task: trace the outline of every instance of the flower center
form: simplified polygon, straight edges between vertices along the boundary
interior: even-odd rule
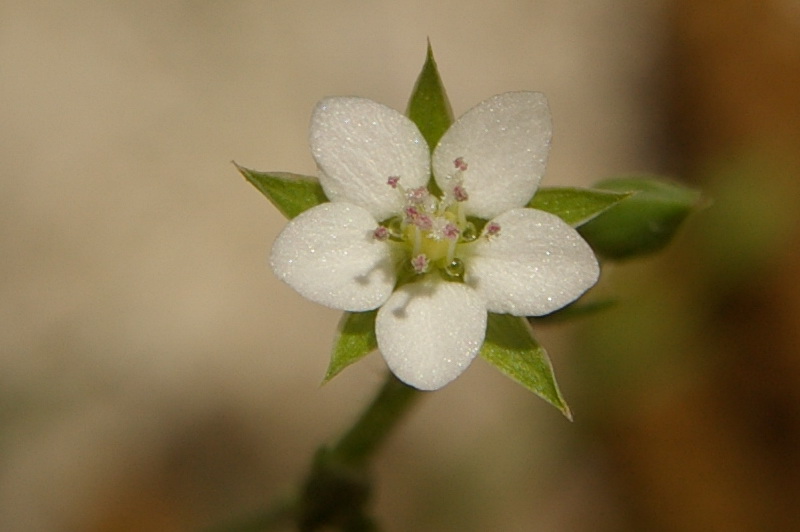
[[[463,280],[465,245],[478,239],[478,232],[474,224],[466,218],[462,204],[470,198],[463,184],[463,175],[468,169],[467,163],[460,157],[454,160],[455,171],[448,178],[441,197],[433,196],[425,186],[408,190],[403,188],[399,176],[390,176],[387,180],[388,185],[403,195],[404,205],[402,213],[376,228],[373,237],[378,240],[395,242],[403,248],[406,256],[405,263],[415,275],[421,275],[435,269],[452,281]],[[495,223],[488,223],[484,229],[482,237],[493,238],[499,234],[500,226]]]

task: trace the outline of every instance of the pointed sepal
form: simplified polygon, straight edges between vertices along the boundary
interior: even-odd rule
[[[329,201],[316,177],[280,172],[260,172],[243,167],[234,162],[240,173],[268,199],[283,214],[290,219],[310,208]]]
[[[326,383],[348,366],[356,362],[377,348],[377,342],[375,332],[375,322],[377,310],[363,312],[345,312],[339,322],[338,335],[334,343],[330,362],[323,383]]]
[[[615,192],[597,189],[565,187],[548,187],[539,189],[526,207],[542,210],[558,216],[573,227],[578,227],[590,221],[632,194],[628,192]]]
[[[499,370],[561,411],[566,418],[572,421],[572,414],[558,387],[550,360],[545,350],[532,336],[529,324],[524,318],[503,314],[489,313],[486,336],[480,355]]]
[[[445,132],[453,122],[453,113],[429,43],[425,62],[417,80],[408,103],[406,114],[417,125],[432,152]]]

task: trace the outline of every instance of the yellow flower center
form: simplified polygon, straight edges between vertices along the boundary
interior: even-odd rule
[[[379,226],[373,234],[377,240],[390,240],[403,247],[406,258],[405,263],[414,274],[420,275],[428,272],[435,268],[451,280],[458,281],[462,280],[464,271],[463,256],[458,253],[464,250],[463,244],[467,244],[476,240],[478,235],[475,225],[466,218],[462,204],[468,199],[468,195],[462,184],[462,174],[468,167],[461,157],[454,161],[456,171],[449,179],[450,187],[444,191],[441,198],[437,198],[424,187],[406,190],[401,186],[399,177],[393,176],[388,178],[387,184],[403,194],[405,202],[401,215],[389,220],[387,224]],[[484,230],[484,237],[489,238],[499,234],[499,226],[490,222]]]

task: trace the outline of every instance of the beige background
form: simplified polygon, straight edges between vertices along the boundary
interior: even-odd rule
[[[658,49],[664,32],[661,2],[524,0],[470,1],[96,1],[0,3],[0,257],[0,529],[9,530],[183,530],[255,507],[300,476],[313,449],[343,427],[381,379],[384,363],[375,355],[320,389],[338,313],[308,303],[273,277],[265,262],[269,245],[283,224],[281,216],[237,174],[230,160],[258,169],[314,173],[306,142],[308,117],[315,102],[327,95],[360,95],[403,110],[430,38],[456,114],[493,94],[510,90],[539,90],[549,95],[556,128],[546,185],[585,184],[614,173],[658,169],[651,152],[660,121],[647,91],[658,81]],[[381,456],[378,508],[390,530],[431,529],[474,530],[563,530],[587,516],[613,527],[613,508],[605,509],[594,463],[569,464],[555,436],[575,429],[544,404],[478,361],[463,378],[427,399]],[[567,345],[559,328],[543,333],[558,370],[567,365]]]

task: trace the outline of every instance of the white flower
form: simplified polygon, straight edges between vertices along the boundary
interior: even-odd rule
[[[526,316],[547,314],[572,302],[596,282],[600,271],[592,250],[573,228],[552,214],[525,207],[535,193],[545,167],[551,133],[549,109],[542,93],[514,92],[494,96],[471,109],[449,128],[432,154],[417,127],[405,116],[376,102],[359,98],[329,98],[320,102],[313,113],[310,138],[312,152],[318,166],[320,182],[330,202],[309,209],[292,220],[277,238],[271,253],[271,265],[276,275],[308,299],[333,308],[355,312],[379,309],[376,320],[377,343],[385,361],[399,379],[422,390],[439,389],[463,372],[479,351],[484,341],[488,312]],[[428,192],[431,171],[441,197]]]

